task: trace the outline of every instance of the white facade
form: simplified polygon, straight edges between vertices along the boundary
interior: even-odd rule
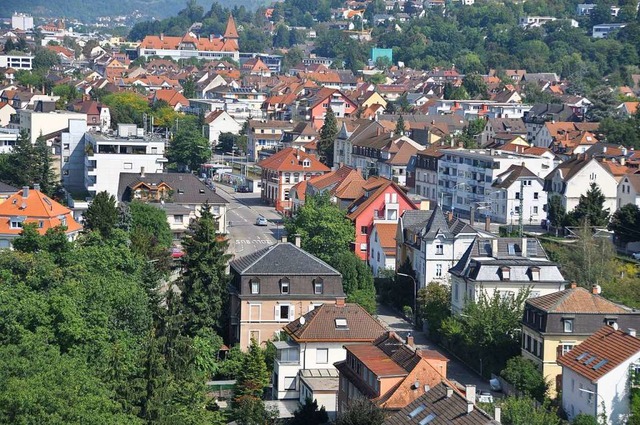
[[[61,141],[60,152],[61,162],[60,166],[61,174],[61,180],[63,187],[72,192],[80,191],[84,189],[85,171],[85,149],[84,136],[87,131],[87,124],[85,118],[69,119],[68,131],[61,133]]]
[[[521,118],[533,107],[530,105],[525,105],[517,103],[500,103],[492,101],[480,100],[437,100],[434,105],[429,108],[428,115],[437,115],[456,114],[468,120],[476,119],[480,117],[495,118]]]
[[[497,150],[483,149],[471,150],[467,149],[443,150],[444,155],[439,159],[438,170],[438,200],[440,205],[449,210],[467,211],[481,203],[490,203],[493,199],[495,189],[492,186],[498,175],[506,171],[510,166],[525,163],[527,168],[537,176],[544,178],[554,167],[554,160],[548,157],[502,152]]]
[[[551,181],[548,197],[555,194],[560,195],[563,205],[568,213],[578,205],[581,196],[587,193],[592,183],[596,183],[605,197],[604,208],[608,208],[611,213],[615,212],[617,208],[618,183],[612,174],[607,170],[595,159],[591,159],[588,164],[584,165],[581,169],[572,175],[567,182],[564,177],[566,170],[559,167],[548,177]]]
[[[13,13],[11,21],[11,28],[20,30],[27,31],[33,30],[34,26],[34,21],[32,16],[27,14],[21,13]]]
[[[637,187],[632,181],[640,182],[636,175],[625,175],[622,179],[618,185],[617,194],[617,207],[618,209],[628,204],[633,204],[640,207],[640,194],[637,190]]]
[[[385,248],[381,244],[382,241],[378,233],[377,226],[374,224],[372,232],[369,239],[369,249],[368,264],[372,269],[374,276],[381,276],[385,270],[395,270],[396,264],[395,249],[393,253],[385,252]]]
[[[86,124],[86,114],[66,111],[36,112],[32,110],[18,110],[20,125],[19,123],[20,130],[26,130],[30,135],[31,142],[34,143],[40,135],[45,135],[69,128],[69,121],[75,119],[84,119]]]
[[[544,179],[533,177],[522,177],[515,181],[508,187],[499,189],[491,195],[490,201],[491,203],[484,212],[491,213],[492,221],[503,223],[509,223],[518,224],[520,219],[521,213],[520,209],[522,203],[522,218],[523,224],[539,224],[547,215],[544,209],[547,203],[547,194],[544,190]]]
[[[190,49],[161,49],[139,48],[139,55],[142,57],[158,56],[163,58],[168,56],[177,61],[194,58],[205,60],[217,60],[232,59],[238,63],[240,59],[240,55],[239,51],[201,51]]]
[[[0,55],[0,68],[12,68],[16,70],[31,70],[33,66],[33,61],[34,57],[30,55]]]
[[[209,141],[213,147],[218,144],[220,134],[225,133],[239,134],[243,126],[231,117],[227,112],[223,111],[217,117],[207,124],[208,130],[208,135]]]
[[[612,32],[623,28],[628,24],[624,23],[613,23],[609,24],[601,24],[593,26],[592,33],[592,38],[605,38]]]
[[[136,138],[120,139],[86,133],[85,138],[85,188],[93,195],[102,191],[106,191],[114,196],[118,195],[119,176],[121,172],[130,173],[143,170],[149,173],[162,173],[167,160],[164,156],[165,150],[165,140],[158,138]]]
[[[570,420],[580,413],[594,416],[598,418],[604,413],[607,417],[607,425],[615,425],[625,423],[628,418],[629,412],[630,384],[630,368],[640,368],[640,352],[638,352],[602,377],[594,384],[591,380],[566,367],[562,367],[562,405]]]

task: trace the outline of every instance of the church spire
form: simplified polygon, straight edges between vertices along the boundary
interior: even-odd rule
[[[232,15],[229,15],[229,18],[226,27],[224,35],[224,39],[226,40],[233,39],[238,39],[239,37],[236,26],[235,21]]]

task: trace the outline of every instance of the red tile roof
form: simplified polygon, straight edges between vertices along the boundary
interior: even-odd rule
[[[558,363],[562,366],[570,369],[594,383],[633,356],[637,356],[640,352],[640,339],[607,325],[602,328],[570,351],[558,359]]]
[[[380,242],[381,247],[387,252],[387,250],[393,250],[395,253],[396,243],[395,239],[397,228],[397,223],[378,223],[374,225],[377,230],[379,236]]]
[[[628,313],[628,310],[610,301],[599,295],[592,293],[586,289],[581,287],[576,287],[534,298],[527,299],[527,303],[539,309],[547,312],[564,313],[603,313],[607,314],[624,313]]]
[[[314,172],[328,172],[331,170],[327,166],[321,163],[315,156],[293,148],[286,148],[259,162],[257,165],[264,169],[268,169],[276,171],[291,171]],[[310,160],[310,166],[306,167],[302,164],[306,160]]]

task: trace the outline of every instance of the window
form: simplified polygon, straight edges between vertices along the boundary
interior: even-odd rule
[[[39,220],[38,224],[38,228],[43,228],[44,226],[44,222],[43,220]]]
[[[564,332],[568,333],[573,332],[573,319],[565,319],[563,320]]]
[[[259,294],[260,292],[260,284],[259,280],[251,280],[251,294]]]
[[[290,190],[288,189],[284,191],[284,200],[286,201],[290,200]]]
[[[436,264],[435,276],[438,277],[442,277],[442,265],[440,264]]]
[[[281,294],[290,294],[289,289],[290,282],[288,278],[282,278],[280,282],[280,286]]]
[[[360,246],[360,251],[362,252],[366,252],[367,250],[367,244],[365,243],[361,243]]]
[[[132,169],[133,167],[132,168],[132,163],[129,163],[125,162],[124,165],[124,169]]]
[[[538,211],[538,206],[534,206],[533,209],[533,214],[536,214],[537,216],[539,209]]]
[[[69,150],[70,148],[70,144],[68,143],[64,143],[63,145],[63,149],[65,150]]]
[[[538,267],[531,267],[530,270],[531,276],[531,280],[534,281],[539,281],[540,279],[540,268]]]
[[[574,344],[562,344],[561,347],[561,351],[562,355],[563,355],[570,351],[574,346]]]
[[[361,234],[366,235],[368,234],[368,226],[361,226]]]
[[[436,255],[443,255],[443,245],[442,243],[438,243],[437,245],[436,243]]]
[[[285,183],[290,183],[291,179],[290,177],[290,173],[284,173],[284,177]]]
[[[459,297],[459,284],[456,282],[454,285],[454,301],[458,301]]]
[[[314,294],[322,294],[323,292],[323,280],[319,278],[314,280]]]
[[[501,267],[500,272],[501,270],[501,280],[506,281],[510,280],[510,268],[508,267]]]
[[[328,349],[326,348],[320,348],[316,350],[316,363],[319,364],[327,364],[328,362]]]
[[[293,307],[287,304],[281,304],[283,305],[276,306],[277,316],[277,320],[282,320],[286,321],[289,320],[292,315]]]
[[[285,377],[284,380],[284,389],[287,390],[295,390],[296,388],[296,386],[295,377]]]
[[[534,192],[533,197],[533,199],[538,200],[539,198],[539,194],[538,192]]]
[[[515,195],[515,199],[518,200],[520,199],[520,192],[516,192]]]
[[[63,156],[63,162],[65,162],[65,163],[69,161],[69,157],[67,156]]]
[[[183,224],[183,215],[174,215],[174,224]]]

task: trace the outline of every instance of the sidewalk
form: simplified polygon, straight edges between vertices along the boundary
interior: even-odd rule
[[[380,322],[388,329],[394,331],[405,340],[409,332],[414,338],[414,342],[417,349],[425,349],[437,351],[449,359],[447,367],[447,378],[458,382],[463,385],[468,384],[475,385],[477,390],[490,390],[489,382],[485,380],[458,360],[454,358],[447,352],[432,341],[428,339],[424,332],[418,330],[414,330],[412,325],[390,308],[378,303],[377,316]]]

